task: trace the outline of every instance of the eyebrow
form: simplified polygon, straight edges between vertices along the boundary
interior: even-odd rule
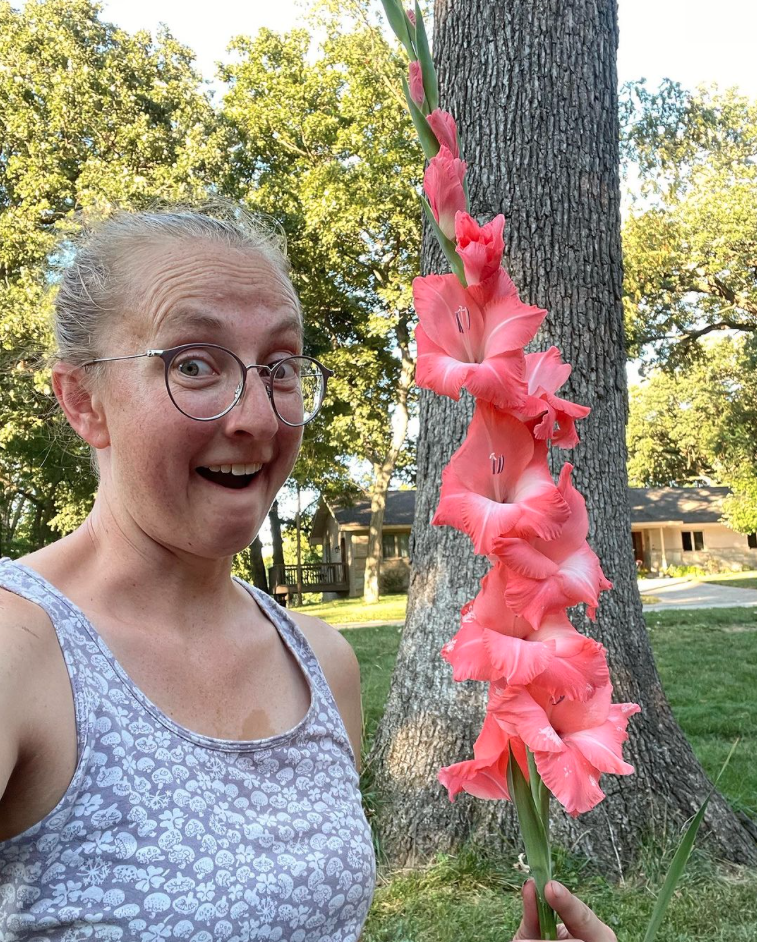
[[[222,332],[227,326],[224,321],[208,312],[196,310],[176,309],[167,314],[165,318],[159,324],[158,333],[162,333],[164,330],[182,328],[205,330],[215,332]],[[297,333],[300,338],[303,334],[303,325],[299,315],[291,314],[285,317],[277,327],[276,333],[281,334],[292,332]]]

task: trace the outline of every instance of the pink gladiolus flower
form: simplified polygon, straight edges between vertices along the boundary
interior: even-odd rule
[[[496,543],[506,537],[538,536],[545,540],[553,540],[558,536],[570,513],[568,505],[552,480],[546,461],[546,443],[536,443],[527,427],[512,416],[482,401],[478,401],[465,441],[443,472],[439,506],[432,521],[433,525],[450,525],[468,534],[473,541],[475,553],[490,553]]]
[[[409,63],[409,87],[412,100],[419,106],[423,104],[425,97],[421,64],[418,60]]]
[[[538,415],[539,419],[534,425],[534,434],[537,439],[551,439],[553,444],[565,448],[573,448],[579,441],[574,422],[587,416],[591,409],[557,397],[553,394],[567,381],[572,369],[570,365],[562,361],[559,350],[554,346],[544,352],[526,354],[526,368],[529,391],[529,399],[521,418]]]
[[[464,289],[455,275],[433,275],[415,279],[413,283],[414,302],[420,323],[416,330],[417,349],[416,384],[457,400],[463,387],[476,397],[504,408],[516,410],[524,407],[527,395],[522,348],[532,339],[547,312],[521,302],[509,275],[500,267],[498,274],[483,284]]]
[[[454,158],[459,158],[460,154],[456,124],[453,117],[450,113],[437,108],[427,116],[427,120],[433,131],[440,145],[446,146]]]
[[[463,261],[466,280],[469,286],[478,284],[485,281],[500,269],[504,250],[504,240],[503,236],[505,221],[504,216],[500,214],[484,226],[480,226],[467,212],[458,212],[455,218],[456,251]]]
[[[441,769],[438,774],[439,781],[446,787],[451,801],[462,791],[483,799],[510,799],[507,785],[507,767],[509,759],[509,746],[511,745],[517,761],[524,774],[528,779],[528,768],[525,747],[519,739],[506,735],[494,717],[486,717],[482,730],[474,746],[474,759],[458,763]]]
[[[416,15],[413,9],[407,8],[405,12],[408,18],[413,26],[414,28],[416,25]]]
[[[566,463],[561,472],[558,487],[570,510],[570,517],[557,540],[536,539],[529,542],[523,539],[504,538],[492,541],[493,553],[509,570],[505,595],[508,604],[536,628],[540,627],[546,613],[559,611],[584,601],[587,605],[589,617],[594,617],[600,592],[613,586],[604,576],[597,557],[585,541],[588,531],[588,517],[583,497],[573,486],[571,480],[572,465]]]
[[[466,210],[466,199],[463,187],[463,180],[467,165],[458,158],[455,158],[446,146],[441,146],[437,155],[431,159],[424,175],[424,188],[434,216],[442,232],[450,239],[454,239],[455,231],[455,213]]]
[[[490,695],[488,710],[502,727],[506,736],[520,737],[533,752],[536,766],[545,784],[571,815],[575,816],[590,810],[605,797],[599,785],[600,773],[631,774],[634,768],[622,760],[622,744],[627,738],[627,723],[630,716],[640,711],[640,707],[632,703],[611,704],[612,686],[608,683],[586,702],[563,699],[553,705],[548,694],[535,687],[494,688]]]
[[[496,681],[504,685],[522,686],[533,683],[546,690],[556,699],[562,696],[586,700],[610,681],[604,649],[600,644],[576,631],[563,612],[548,617],[539,631],[534,631],[531,625],[506,607],[505,596],[507,572],[504,566],[497,566],[484,577],[481,590],[477,597],[463,608],[461,629],[442,649],[442,656],[452,665],[454,680]]]

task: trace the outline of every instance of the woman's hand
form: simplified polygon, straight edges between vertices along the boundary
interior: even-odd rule
[[[582,902],[559,883],[550,880],[545,889],[546,900],[564,922],[558,926],[558,939],[580,942],[617,942],[615,933],[607,926]],[[522,889],[524,912],[522,922],[512,942],[537,942],[540,938],[537,905],[536,888],[533,880],[527,880]]]

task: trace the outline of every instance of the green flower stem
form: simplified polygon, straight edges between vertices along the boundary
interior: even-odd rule
[[[429,45],[424,22],[418,0],[415,3],[416,25],[415,33],[418,59],[421,65],[424,88],[430,111],[435,110],[438,106],[439,100],[438,81],[434,64]]]
[[[510,748],[507,773],[509,793],[516,807],[521,833],[524,840],[528,864],[535,881],[537,890],[537,904],[541,938],[545,940],[557,940],[555,913],[547,903],[544,894],[546,885],[552,877],[551,866],[551,856],[548,838],[548,793],[544,796],[541,790],[546,791],[536,769],[529,750],[529,772],[530,784],[526,780]]]

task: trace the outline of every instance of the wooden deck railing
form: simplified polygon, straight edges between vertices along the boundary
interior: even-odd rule
[[[349,587],[347,564],[339,562],[329,563],[303,564],[301,568],[302,592],[347,591]],[[298,565],[275,565],[269,568],[269,584],[272,592],[285,589],[296,590],[298,583]]]

